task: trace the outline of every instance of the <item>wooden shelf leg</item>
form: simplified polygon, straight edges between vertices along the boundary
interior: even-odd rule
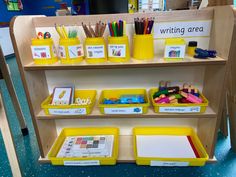
[[[220,127],[220,130],[224,137],[227,137],[228,135],[228,111],[227,100],[225,100],[225,103],[223,107],[222,116]]]
[[[0,93],[0,130],[1,130],[4,142],[7,154],[10,164],[13,176],[16,177],[21,177],[21,171],[19,165],[18,159],[16,155],[15,147],[12,136],[11,130],[9,126],[9,125],[5,112],[4,106],[2,102],[2,97]]]

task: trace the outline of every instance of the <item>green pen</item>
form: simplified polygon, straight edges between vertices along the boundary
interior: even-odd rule
[[[116,22],[114,22],[113,21],[112,26],[114,33],[114,37],[117,37]],[[118,26],[117,25],[117,27],[118,27]]]

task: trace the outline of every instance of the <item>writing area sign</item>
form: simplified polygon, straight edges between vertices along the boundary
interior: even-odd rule
[[[171,22],[155,23],[154,26],[154,38],[159,39],[167,38],[180,37],[208,37],[210,36],[212,20],[208,20],[206,21],[189,21]]]

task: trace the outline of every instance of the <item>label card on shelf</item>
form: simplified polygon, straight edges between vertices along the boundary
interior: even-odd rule
[[[49,109],[49,114],[54,115],[85,115],[87,114],[86,109],[87,108],[76,108],[72,109]]]
[[[126,45],[110,44],[108,46],[108,56],[111,57],[122,58],[126,57]]]
[[[104,108],[105,115],[106,114],[142,114],[143,112],[143,111],[142,107],[129,107],[125,108]]]
[[[199,107],[201,106],[194,106],[190,107],[159,107],[159,112],[162,113],[200,113],[201,108]]]
[[[83,56],[84,56],[83,47],[81,44],[80,45],[68,46],[68,49],[70,58],[77,58]]]
[[[97,45],[91,46],[93,45],[87,45],[86,48],[86,57],[89,58],[104,58],[105,56],[105,54],[104,45]]]
[[[167,167],[176,166],[189,166],[189,162],[178,162],[164,161],[157,161],[153,160],[150,162],[150,166],[169,166]]]
[[[86,160],[82,161],[64,161],[64,165],[67,166],[99,166],[100,165],[100,161],[98,160]]]
[[[154,38],[159,39],[167,38],[180,37],[208,37],[210,36],[212,20],[206,20],[204,21],[185,21],[171,22],[155,23],[154,26]]]
[[[31,46],[32,54],[34,59],[43,59],[47,58],[50,59],[51,57],[50,46]]]

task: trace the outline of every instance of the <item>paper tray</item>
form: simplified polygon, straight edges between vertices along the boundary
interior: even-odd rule
[[[97,128],[91,127],[87,127],[85,128],[64,128],[56,140],[53,146],[48,155],[48,157],[53,165],[67,165],[69,164],[75,166],[82,166],[101,165],[115,165],[118,157],[118,143],[119,129],[117,128],[109,127],[101,127]],[[80,158],[82,157],[74,158],[61,158],[57,157],[57,155],[60,149],[63,144],[66,137],[69,136],[93,136],[96,135],[114,135],[114,141],[112,155],[111,157],[100,157]]]
[[[194,130],[191,128],[185,127],[187,128],[173,127],[139,127],[133,129],[134,153],[135,158],[138,165],[142,165],[161,166],[203,166],[209,158],[204,148]],[[148,157],[139,157],[137,153],[137,145],[136,136],[138,135],[163,135],[184,136],[190,136],[192,141],[192,144],[199,156],[199,158],[178,158]]]

